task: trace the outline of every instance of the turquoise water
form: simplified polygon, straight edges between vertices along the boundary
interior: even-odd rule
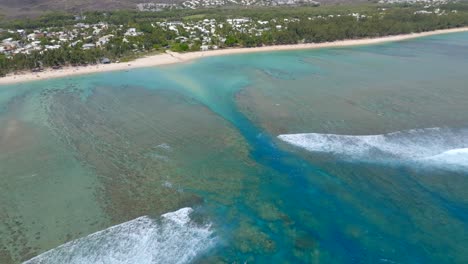
[[[65,262],[109,261],[109,252],[120,252],[116,263],[156,263],[178,258],[198,263],[462,263],[468,262],[468,206],[466,156],[457,154],[456,164],[439,158],[445,151],[468,148],[466,136],[468,102],[468,34],[460,33],[380,45],[348,48],[250,54],[206,58],[187,64],[83,76],[2,87],[0,91],[0,199],[0,262],[15,263],[27,260],[48,250],[57,248],[27,263],[61,263],[65,253]],[[278,134],[316,133],[313,144],[320,140],[321,149],[310,151],[279,141]],[[193,208],[192,222],[170,222],[158,216],[187,207]],[[137,248],[129,245],[129,254],[121,253],[136,236],[155,232],[134,241],[148,241]],[[377,135],[371,146],[353,135]],[[87,235],[126,222],[110,231]],[[155,242],[169,237],[171,244]],[[125,236],[119,232],[135,232],[134,236]],[[83,237],[74,244],[60,245]],[[334,137],[327,134],[347,135],[351,137]],[[409,130],[389,136],[385,133]],[[191,247],[187,244],[210,246]]]

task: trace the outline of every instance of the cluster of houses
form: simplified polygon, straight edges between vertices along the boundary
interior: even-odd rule
[[[127,42],[133,42],[136,37],[144,34],[133,27],[129,28],[123,25],[111,25],[107,23],[88,24],[80,22],[71,27],[63,28],[54,28],[40,29],[32,31],[18,30],[7,30],[10,35],[16,36],[0,40],[0,52],[10,56],[20,53],[30,54],[33,51],[43,51],[57,49],[65,45],[73,47],[77,46],[85,50],[103,47],[117,35],[124,35],[122,41]],[[215,19],[206,19],[187,21],[156,21],[151,24],[154,27],[158,27],[166,31],[172,31],[176,36],[174,42],[191,44],[196,43],[200,43],[200,50],[216,49],[226,41],[227,29],[255,36],[261,36],[265,31],[286,29],[289,23],[301,21],[297,18],[290,18],[266,20],[254,20],[250,18],[241,17],[218,21]],[[323,16],[309,17],[308,20],[333,18],[334,14],[329,16]],[[355,13],[350,13],[349,16],[353,16],[358,19],[366,16]],[[138,45],[134,44],[136,52]]]
[[[273,28],[278,29],[282,29],[287,23],[291,22],[300,21],[297,19],[286,19],[279,21],[275,19],[270,21],[254,20],[250,18],[234,18],[232,19],[226,19],[225,21],[219,22],[215,19],[205,19],[197,21],[186,22],[176,21],[164,21],[154,23],[154,26],[160,27],[164,30],[172,31],[177,34],[176,41],[182,43],[189,43],[200,42],[202,51],[210,49],[216,49],[226,41],[226,35],[223,33],[228,25],[230,30],[257,36],[261,36],[264,31],[270,30]]]
[[[14,38],[5,38],[7,39],[3,39],[0,44],[0,53],[6,53],[4,54],[11,53],[17,53],[20,51],[16,51],[17,47],[20,47],[20,45],[19,41],[15,40],[12,39]]]
[[[156,12],[173,9],[179,9],[183,7],[181,6],[176,4],[164,3],[154,3],[148,2],[150,3],[138,3],[136,6],[138,11]]]
[[[7,30],[8,33],[15,37],[9,37],[2,40],[0,44],[0,53],[11,55],[22,53],[30,53],[31,51],[35,51],[57,49],[61,47],[61,44],[68,42],[70,39],[67,35],[62,32],[51,32],[35,30],[34,32],[29,33],[24,30],[20,29],[21,30]],[[48,37],[53,38],[49,41],[45,41],[43,40]]]
[[[17,29],[19,30],[4,30],[3,33],[7,33],[10,37],[0,40],[0,52],[8,56],[12,56],[19,53],[29,54],[34,51],[44,51],[58,49],[66,45],[73,46],[80,45],[84,50],[103,46],[114,36],[111,34],[104,34],[110,30],[108,23],[88,24],[78,23],[70,28],[51,28],[31,30]]]
[[[232,18],[222,21],[218,21],[215,19],[205,19],[197,21],[181,22],[183,21],[163,21],[154,23],[153,26],[158,26],[164,30],[173,31],[177,36],[175,40],[181,43],[191,43],[200,42],[202,51],[210,49],[218,49],[226,40],[226,28],[229,28],[229,32],[232,33],[232,31],[251,35],[252,36],[261,36],[267,31],[274,30],[278,31],[287,29],[289,23],[300,22],[300,18],[289,18],[265,20],[256,20],[246,17],[241,17],[239,18]],[[325,19],[330,19],[341,16],[343,15],[337,15],[319,16],[307,17],[308,20]],[[357,20],[367,17],[366,15],[355,13],[350,13],[345,16],[353,17]]]
[[[273,0],[271,3],[271,5],[275,6],[288,5],[292,6],[305,5],[319,6],[320,4],[321,3],[316,1],[310,0]]]
[[[138,3],[136,8],[140,11],[151,11],[155,12],[170,9],[193,9],[214,7],[229,6],[271,6],[288,5],[292,6],[307,5],[312,5],[317,6],[321,4],[317,1],[309,0],[187,0],[178,4],[174,3],[169,4],[167,3],[152,2],[146,3]]]
[[[8,56],[13,56],[20,53],[29,54],[34,51],[43,51],[57,49],[66,45],[86,50],[105,47],[117,35],[121,36],[118,41],[122,41],[133,45],[135,53],[139,51],[142,45],[138,45],[138,36],[145,34],[139,31],[137,27],[129,27],[122,25],[113,25],[106,23],[88,24],[79,22],[72,26],[63,28],[59,27],[33,30],[0,30],[1,35],[9,36],[4,39],[0,39],[0,52]],[[245,33],[254,36],[261,36],[264,32],[272,30],[280,31],[286,29],[289,23],[299,22],[299,18],[288,18],[265,20],[256,20],[246,17],[240,17],[218,21],[214,19],[205,19],[185,21],[170,21],[164,20],[154,21],[151,25],[165,31],[172,31],[175,36],[173,41],[177,43],[186,43],[190,46],[195,43],[199,44],[201,50],[216,49],[225,43],[228,34],[235,32]],[[307,17],[308,20],[323,19],[329,19],[342,16],[351,16],[358,20],[366,17],[366,15],[356,13],[330,15]],[[422,14],[428,13],[445,14],[438,7],[430,11],[426,9],[415,13]]]
[[[441,5],[449,3],[451,1],[453,2],[453,0],[384,0],[380,0],[379,3],[384,4],[403,4],[401,3],[410,4],[426,4],[428,8],[429,7],[437,5]]]
[[[448,4],[449,2],[453,2],[457,0],[379,0],[380,5],[381,4],[400,4],[405,3],[403,4],[418,5],[423,5],[423,9],[415,11],[414,14],[426,15],[429,14],[435,14],[440,16],[448,13],[444,10],[441,10],[439,7],[442,5]],[[457,13],[458,11],[456,10],[452,10],[448,12]]]

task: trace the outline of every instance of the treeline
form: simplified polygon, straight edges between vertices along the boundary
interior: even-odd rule
[[[413,33],[435,30],[468,26],[468,13],[453,13],[449,15],[440,16],[435,14],[415,14],[411,12],[399,10],[398,12],[392,12],[382,17],[378,15],[361,18],[359,20],[354,17],[348,16],[343,16],[331,18],[310,20],[304,19],[298,22],[290,22],[285,29],[266,31],[260,36],[241,33],[231,33],[235,30],[226,29],[228,33],[225,46],[232,47],[236,46],[253,47],[267,45],[295,44],[300,43],[314,43],[327,42],[339,40],[364,38]]]
[[[117,37],[112,39],[109,43],[101,48],[82,49],[82,44],[79,44],[73,47],[69,46],[64,46],[60,48],[47,50],[48,51],[34,51],[29,54],[21,53],[8,57],[3,54],[0,54],[0,77],[12,72],[27,70],[38,70],[51,67],[92,65],[100,63],[104,58],[109,59],[112,61],[121,60],[128,60],[135,57],[134,49],[136,48],[131,44],[123,41],[121,37]]]
[[[17,54],[8,59],[4,54],[0,54],[0,76],[3,76],[8,73],[17,71],[39,69],[47,67],[58,67],[64,65],[81,65],[94,64],[98,63],[100,58],[104,56],[104,50],[96,49],[85,50],[74,48],[65,47],[59,49],[49,50],[45,52],[40,52],[36,51],[29,54]]]
[[[0,24],[0,28],[19,29],[31,29],[51,27],[59,27],[68,25],[72,25],[76,22],[74,14],[58,12],[53,12],[55,13],[51,13],[43,15],[38,18],[34,19],[29,18],[4,21]]]

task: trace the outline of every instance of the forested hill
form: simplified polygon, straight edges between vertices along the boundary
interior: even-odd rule
[[[137,10],[137,4],[147,4],[161,6],[161,4],[168,4],[168,6],[180,8],[182,7],[189,8],[218,7],[224,5],[233,5],[234,2],[238,2],[239,6],[250,7],[264,5],[290,5],[297,2],[297,6],[315,2],[310,0],[249,0],[245,1],[237,0],[232,1],[218,0],[217,1],[203,0],[196,1],[197,7],[190,4],[191,0],[0,0],[0,15],[9,18],[34,17],[53,11],[65,11],[69,12],[119,10]],[[368,2],[368,0],[316,0],[322,4],[351,3]],[[184,2],[189,3],[184,5]]]
[[[136,3],[141,0],[64,0],[0,0],[0,14],[6,17],[13,18],[19,18],[23,16],[34,17],[52,11],[67,11],[78,12],[81,10],[98,10],[121,9],[133,9],[136,7]]]

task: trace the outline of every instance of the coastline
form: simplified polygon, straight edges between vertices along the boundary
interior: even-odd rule
[[[183,53],[168,52],[160,54],[144,57],[128,62],[123,63],[101,64],[86,66],[78,66],[76,67],[68,66],[58,70],[47,69],[42,72],[24,72],[17,74],[11,74],[0,78],[0,85],[14,84],[19,83],[42,80],[59,78],[96,73],[114,71],[129,70],[139,68],[159,66],[187,62],[206,57],[248,53],[263,52],[314,49],[336,47],[344,47],[351,46],[368,45],[399,41],[435,35],[462,32],[468,32],[468,27],[445,29],[425,32],[372,38],[334,41],[333,42],[281,45],[247,48],[235,48]]]

